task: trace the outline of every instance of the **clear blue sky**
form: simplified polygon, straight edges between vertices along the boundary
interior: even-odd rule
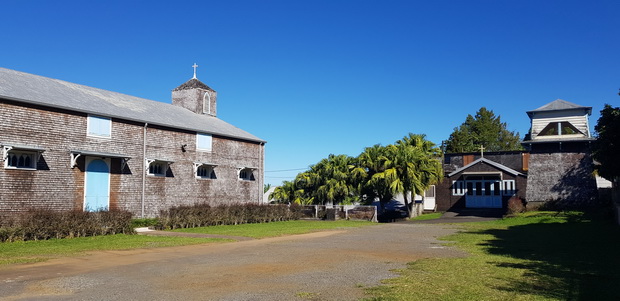
[[[306,168],[332,153],[356,156],[367,146],[392,143],[410,132],[426,134],[431,141],[440,144],[469,115],[485,105],[522,136],[530,129],[526,113],[558,98],[593,108],[592,129],[604,104],[620,105],[620,1],[499,1],[322,1],[39,1],[5,0],[0,5],[0,66],[169,103],[171,90],[192,77],[192,63],[198,63],[198,78],[218,92],[218,117],[266,140],[266,182],[276,185],[295,176],[298,171],[276,172],[270,171]]]

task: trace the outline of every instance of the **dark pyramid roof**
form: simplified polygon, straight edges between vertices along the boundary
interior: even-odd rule
[[[175,91],[190,89],[194,89],[197,88],[204,89],[212,91],[214,91],[214,90],[196,78],[193,78],[174,89],[172,90]]]
[[[591,114],[592,107],[587,107],[579,105],[560,99],[556,99],[556,100],[538,108],[534,110],[526,112],[530,117],[536,112],[551,111],[555,111],[568,110],[579,109],[586,110],[587,114]]]

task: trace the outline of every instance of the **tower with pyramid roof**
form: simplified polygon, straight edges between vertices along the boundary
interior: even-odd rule
[[[593,162],[591,156],[590,145],[595,139],[591,137],[588,118],[591,114],[592,108],[579,105],[560,99],[554,101],[527,113],[531,120],[531,126],[530,133],[525,137],[523,144],[530,152],[526,199],[529,206],[536,207],[549,202],[556,203],[560,207],[580,207],[596,205],[597,195],[596,181],[593,175]]]
[[[196,69],[198,66],[194,63],[194,76],[189,80],[176,88],[172,92],[172,104],[182,107],[198,114],[202,114],[217,117],[217,92],[196,78]]]

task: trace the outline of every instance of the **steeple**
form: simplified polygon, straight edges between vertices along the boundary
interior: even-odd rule
[[[199,80],[196,75],[198,66],[195,62],[193,66],[194,71],[193,76],[191,79],[172,90],[172,104],[175,105],[180,106],[198,114],[204,114],[216,117],[217,92]]]

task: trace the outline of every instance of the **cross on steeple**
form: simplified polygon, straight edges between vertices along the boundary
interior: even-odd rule
[[[484,156],[484,149],[485,149],[483,145],[481,145],[480,148],[481,154],[481,158],[485,157]]]
[[[193,79],[197,79],[196,72],[198,66],[195,62],[192,66],[194,69]]]

